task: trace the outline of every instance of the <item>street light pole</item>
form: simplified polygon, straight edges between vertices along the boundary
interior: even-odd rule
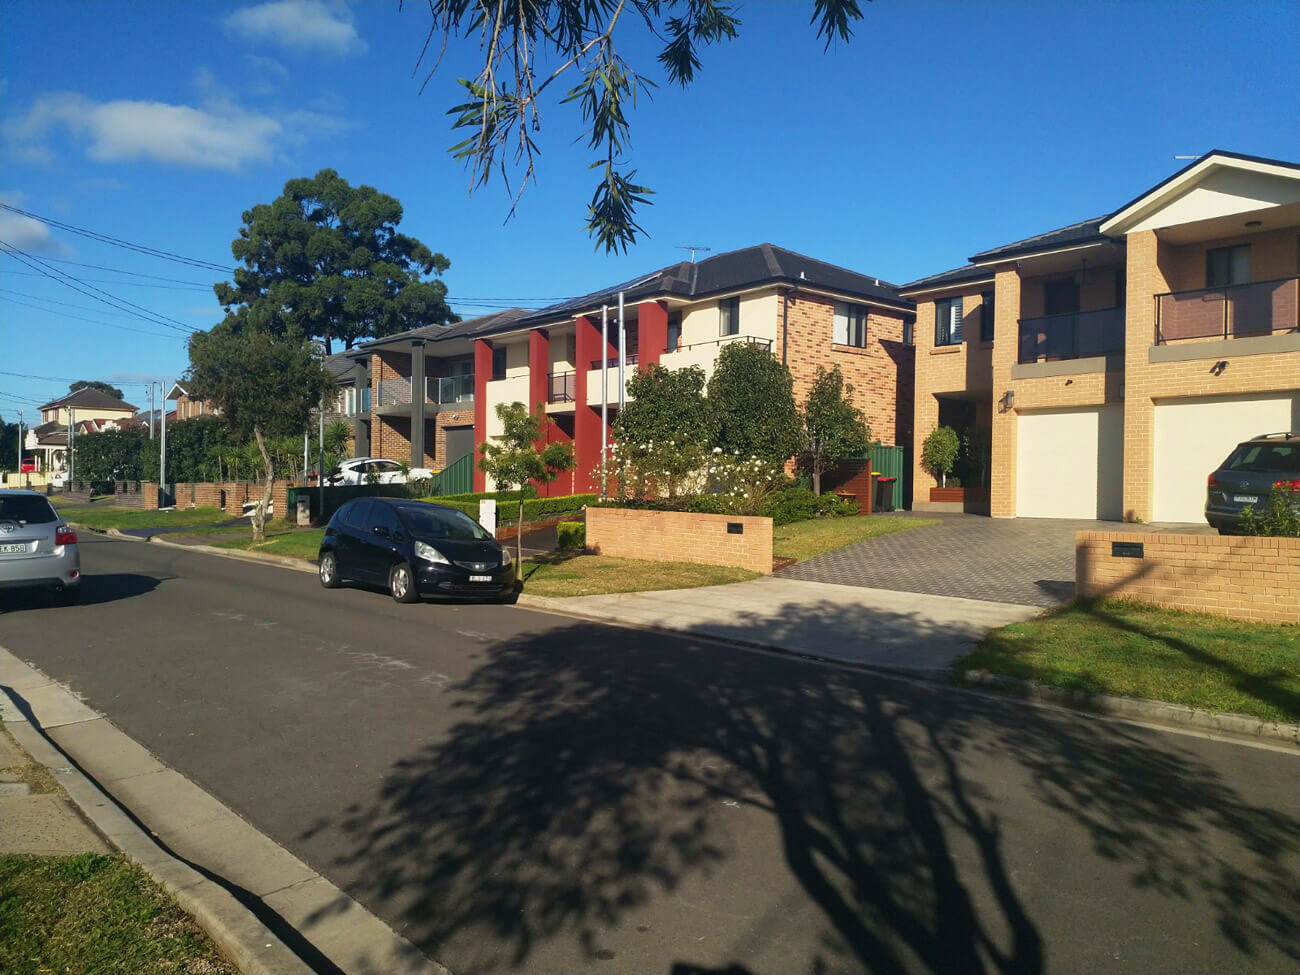
[[[21,408],[18,413],[19,417],[17,437],[17,468],[15,472],[16,478],[15,483],[20,483],[22,480],[22,464],[23,442],[23,422],[24,416],[23,411]]]
[[[166,500],[166,398],[165,379],[159,383],[161,397],[160,428],[160,469],[159,492],[159,506],[164,507],[162,502]]]

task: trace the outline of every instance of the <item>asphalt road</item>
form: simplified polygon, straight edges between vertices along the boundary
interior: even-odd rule
[[[85,603],[72,609],[5,601],[0,643],[75,688],[123,729],[341,886],[458,975],[487,971],[696,973],[907,972],[1293,972],[1300,963],[1300,763],[1295,755],[1178,735],[718,646],[506,607],[398,605],[376,592],[324,592],[309,575],[150,545],[92,538],[84,543]]]

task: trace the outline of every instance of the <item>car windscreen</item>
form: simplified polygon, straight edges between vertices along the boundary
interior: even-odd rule
[[[41,497],[31,495],[13,494],[0,491],[0,521],[15,521],[26,524],[48,524],[58,520],[58,516],[49,503]]]
[[[1239,447],[1225,465],[1225,469],[1234,471],[1291,474],[1300,472],[1300,446],[1294,444],[1278,443],[1248,443]]]
[[[493,537],[470,517],[462,512],[449,508],[404,506],[400,508],[401,516],[413,536],[427,538],[444,538],[456,540],[485,540]]]

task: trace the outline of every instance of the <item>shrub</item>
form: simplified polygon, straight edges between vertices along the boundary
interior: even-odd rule
[[[585,548],[585,522],[577,521],[564,521],[557,524],[557,535],[559,548],[565,550],[580,550]]]
[[[943,486],[947,486],[947,476],[952,470],[958,456],[960,445],[956,432],[949,426],[939,426],[928,435],[923,443],[921,462],[924,469],[940,481]]]
[[[728,507],[719,495],[698,495],[690,501],[689,510],[696,513],[713,514],[725,514],[729,513]]]
[[[824,517],[850,517],[859,515],[859,509],[855,502],[844,500],[834,493],[818,496],[817,501],[817,515]]]
[[[527,498],[524,502],[524,520],[528,521],[538,518],[579,511],[584,507],[594,504],[599,500],[596,494],[576,494],[546,498]],[[497,515],[499,523],[514,523],[518,516],[518,492],[513,492],[514,499],[493,498],[489,492],[479,496],[440,497],[430,497],[423,500],[457,509],[477,520],[479,513],[479,501],[485,499],[497,500]]]
[[[773,519],[773,523],[778,526],[811,519],[817,515],[820,507],[818,496],[811,490],[800,487],[791,487],[774,493],[766,500],[761,513]],[[827,495],[823,498],[837,500],[834,495]]]
[[[1244,534],[1257,536],[1300,537],[1300,491],[1292,487],[1296,482],[1276,482],[1272,488],[1262,512],[1258,513],[1252,506],[1244,510],[1241,527]]]

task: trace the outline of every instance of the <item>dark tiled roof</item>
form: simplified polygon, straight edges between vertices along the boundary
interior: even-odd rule
[[[505,325],[480,331],[504,331],[531,327],[571,317],[606,304],[616,304],[619,291],[623,292],[626,303],[654,297],[678,296],[686,298],[703,298],[709,295],[772,283],[786,283],[823,289],[911,310],[911,302],[899,295],[896,285],[766,243],[713,256],[697,262],[684,261],[615,285],[538,310]]]
[[[53,421],[31,428],[31,432],[35,434],[38,443],[55,446],[67,444],[67,425],[56,421]]]
[[[921,278],[899,287],[901,293],[906,293],[918,290],[938,288],[950,285],[955,286],[970,281],[992,278],[993,270],[986,266],[968,264],[961,267]]]
[[[976,263],[987,263],[1035,252],[1109,240],[1099,230],[1100,225],[1109,218],[1110,213],[1055,230],[1030,237],[1005,245],[980,252],[971,257],[970,261]]]
[[[353,353],[360,351],[368,352],[376,349],[404,343],[413,339],[422,338],[434,342],[445,341],[461,337],[465,337],[492,330],[529,314],[528,309],[518,308],[510,308],[499,312],[466,320],[450,325],[428,325],[363,343],[355,349]]]
[[[43,410],[59,407],[77,407],[87,409],[105,409],[128,410],[135,413],[138,408],[100,390],[92,388],[84,388],[39,407]]]

